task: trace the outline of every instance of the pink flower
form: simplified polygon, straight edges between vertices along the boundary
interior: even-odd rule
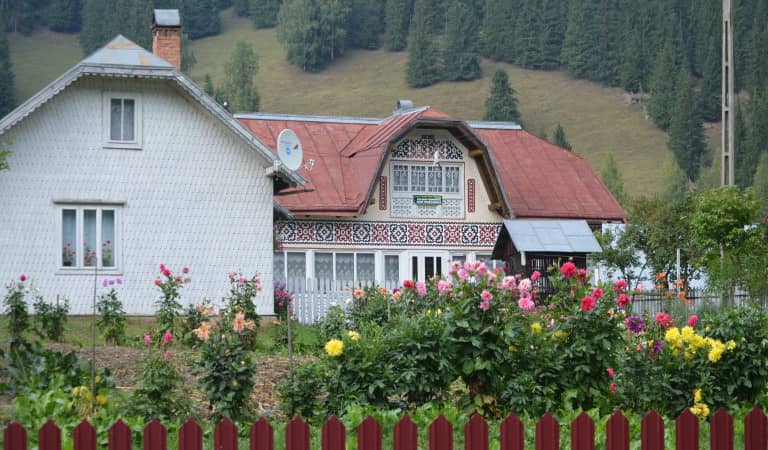
[[[477,270],[476,270],[478,275],[483,276],[488,273],[488,269],[485,263],[483,262],[479,262],[481,263],[477,266]]]
[[[617,390],[617,387],[615,383],[610,383],[609,389],[612,394],[616,394]]]
[[[151,336],[149,332],[146,332],[143,338],[145,346],[146,345],[150,345],[151,343]]]
[[[624,292],[627,288],[628,285],[626,281],[622,279],[620,279],[614,283],[614,292],[618,294]]]
[[[517,286],[518,290],[525,291],[530,291],[532,284],[531,280],[528,278],[526,278],[521,280]]]
[[[182,270],[183,275],[184,274],[188,274],[189,273],[189,269],[188,267],[184,267]]]
[[[114,279],[110,279],[109,281],[108,279],[108,283],[109,285],[113,285],[115,284],[115,280]]]
[[[449,281],[444,280],[440,279],[442,280],[438,280],[437,286],[438,292],[438,293],[441,297],[451,290],[453,284]]]
[[[154,283],[155,285],[159,287],[162,283],[160,279],[156,279]]]
[[[488,282],[492,282],[493,281],[497,278],[497,274],[495,272],[491,271],[490,270],[487,274],[487,278]]]
[[[515,277],[511,276],[505,276],[499,284],[499,288],[507,290],[514,289],[516,285]]]
[[[582,311],[587,312],[592,311],[595,307],[595,299],[589,296],[587,296],[582,299],[581,303],[581,307]]]
[[[687,321],[687,325],[691,327],[696,327],[696,326],[698,322],[698,316],[695,314],[694,314],[690,316]]]
[[[166,266],[165,265],[161,263],[159,267],[160,267],[160,272],[164,272],[166,270]]]
[[[577,273],[579,282],[581,283],[585,283],[586,282],[588,273],[587,273],[586,269],[578,269]]]
[[[239,277],[238,282],[241,284],[245,283],[245,281],[246,281],[244,277]]]
[[[106,279],[105,278],[102,282],[102,287],[107,287],[108,283],[108,280]]]
[[[485,299],[481,301],[479,306],[481,310],[486,311],[490,308],[490,300],[485,300]]]
[[[416,283],[416,288],[417,292],[420,297],[424,297],[426,294],[426,286],[424,282],[420,281]]]
[[[463,269],[458,270],[457,274],[460,280],[464,281],[468,279],[469,277],[469,273],[466,269],[462,268]]]
[[[240,332],[244,330],[246,325],[245,320],[244,314],[242,313],[237,313],[234,320],[233,329],[236,332]]]
[[[482,300],[487,301],[491,301],[489,300],[493,299],[493,295],[487,290],[483,290],[480,295]]]
[[[622,308],[627,306],[630,302],[630,298],[626,293],[622,293],[618,295],[617,302],[617,306],[622,307]]]
[[[172,338],[173,338],[172,334],[170,331],[166,331],[163,337],[163,340],[165,344],[169,344],[172,342]]]
[[[23,274],[19,277],[20,282],[22,282],[22,283],[26,281],[27,277]]]
[[[570,261],[566,261],[561,267],[561,272],[563,276],[567,279],[573,277],[576,273],[577,268],[576,267],[574,263]]]
[[[167,268],[162,271],[163,276],[170,277],[171,273],[171,271]]]
[[[116,283],[119,285],[121,285],[123,282],[122,278],[119,278],[119,277],[115,279]]]
[[[167,360],[170,359],[171,359],[172,355],[171,351],[167,350],[163,353],[163,358]]]
[[[173,279],[178,283],[181,283],[182,281],[182,280],[181,276],[177,276]]]
[[[533,301],[529,298],[528,297],[524,297],[519,300],[518,303],[519,308],[526,312],[532,311],[535,309],[535,305]]]
[[[591,296],[596,300],[600,300],[604,295],[604,290],[601,288],[595,288],[593,291]]]
[[[658,314],[657,312],[655,319],[658,324],[665,328],[669,328],[672,324],[672,318],[670,314],[663,312],[659,312]]]
[[[609,378],[613,379],[615,377],[615,373],[614,369],[613,369],[609,367],[609,368],[606,369],[607,373],[609,377]]]
[[[537,281],[540,277],[540,275],[541,275],[539,271],[534,271],[531,276],[530,278],[533,282]]]

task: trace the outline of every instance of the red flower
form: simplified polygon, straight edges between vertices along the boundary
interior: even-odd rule
[[[604,290],[601,288],[595,288],[593,291],[591,296],[596,300],[600,300],[604,295]]]
[[[613,395],[614,394],[617,392],[617,387],[615,383],[610,383],[610,387],[609,385],[610,391]]]
[[[664,312],[661,312],[657,313],[655,318],[656,322],[660,324],[663,328],[668,328],[673,325],[672,320],[672,318],[670,314]]]
[[[20,282],[25,282],[25,281],[27,278],[23,273],[19,278]]]
[[[540,275],[541,275],[539,271],[534,271],[531,276],[530,278],[533,282],[537,281],[540,277]]]
[[[690,316],[687,321],[687,325],[691,327],[695,327],[697,325],[698,321],[698,316],[694,314]]]
[[[587,276],[588,274],[586,269],[578,269],[578,271],[577,271],[579,283],[585,283],[587,279]]]
[[[628,283],[624,280],[623,279],[616,281],[614,284],[614,289],[615,293],[619,294],[623,292],[627,289]]]
[[[156,279],[154,283],[155,283],[156,286],[160,286],[162,283],[160,279]]]
[[[414,289],[415,287],[415,283],[411,280],[405,280],[403,283],[403,287],[407,289]]]
[[[167,277],[170,277],[171,271],[167,268],[162,271],[162,274]]]
[[[176,275],[175,280],[177,283],[181,283],[182,281],[182,280],[181,276],[177,276]]]
[[[620,295],[619,293],[617,300],[617,304],[619,307],[623,307],[627,306],[630,302],[630,298],[627,294],[623,293],[621,293]]]
[[[561,271],[563,275],[566,279],[568,279],[572,277],[576,274],[576,267],[574,263],[570,261],[568,261],[563,264],[561,268]]]
[[[189,273],[189,269],[188,267],[184,267],[182,270],[183,275],[184,274],[188,274]]]
[[[160,265],[160,271],[163,272],[166,270],[166,266],[162,263]]]
[[[607,373],[609,377],[609,378],[613,379],[615,377],[615,373],[614,369],[613,369],[609,367],[609,368],[606,369]]]
[[[589,296],[587,296],[582,299],[581,303],[581,307],[582,311],[587,312],[592,311],[595,307],[595,299]]]

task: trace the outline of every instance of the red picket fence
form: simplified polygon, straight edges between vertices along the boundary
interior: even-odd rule
[[[768,450],[768,419],[756,406],[744,419],[745,450]],[[725,409],[720,409],[710,420],[710,450],[733,450],[733,419]],[[675,421],[676,450],[699,450],[699,419],[686,409]],[[641,420],[641,450],[664,450],[664,423],[661,416],[652,410]],[[630,450],[629,421],[618,411],[608,420],[606,428],[606,450]],[[571,424],[571,450],[595,450],[595,424],[587,414],[581,413]],[[560,438],[560,425],[548,412],[537,422],[535,436],[535,450],[559,450]],[[524,450],[524,425],[513,413],[499,425],[500,450]],[[488,425],[480,415],[473,415],[464,427],[464,450],[489,450]],[[453,450],[453,428],[450,422],[441,415],[429,426],[429,450]],[[382,430],[378,422],[369,416],[358,426],[358,450],[382,450]],[[302,419],[297,417],[286,426],[286,450],[310,450],[310,428]],[[395,425],[393,434],[394,450],[417,450],[418,435],[416,425],[406,416]],[[336,417],[331,417],[322,427],[322,450],[344,450],[346,443],[346,428]],[[262,418],[251,426],[249,450],[274,450],[274,432],[270,424]],[[238,435],[236,426],[226,418],[214,427],[214,450],[238,450]],[[189,419],[179,430],[179,450],[203,450],[203,434],[199,424]],[[143,450],[167,450],[167,431],[159,421],[154,420],[145,427],[143,434]],[[132,435],[127,425],[119,420],[108,431],[108,450],[132,450]],[[96,431],[87,421],[83,421],[73,431],[73,450],[97,450]],[[51,420],[39,430],[38,450],[61,450],[61,431]],[[4,450],[26,450],[28,442],[25,428],[14,422],[4,430]]]

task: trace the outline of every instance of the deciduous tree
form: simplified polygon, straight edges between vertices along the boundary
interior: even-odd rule
[[[259,110],[260,97],[254,84],[254,78],[258,70],[258,58],[251,45],[243,41],[238,41],[230,58],[225,64],[225,71],[227,76],[222,85],[222,97],[228,102],[230,111],[237,112],[254,112]]]

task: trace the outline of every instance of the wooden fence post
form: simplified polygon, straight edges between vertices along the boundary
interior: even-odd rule
[[[720,408],[711,419],[710,424],[710,450],[733,450],[733,419],[732,417],[725,408]]]
[[[380,424],[371,416],[369,414],[358,427],[358,450],[382,450],[382,432]]]
[[[545,413],[536,425],[535,442],[536,450],[559,450],[559,424],[555,418],[549,413]]]
[[[595,450],[594,440],[595,430],[594,422],[592,420],[584,411],[571,423],[571,450]]]
[[[96,433],[94,428],[87,420],[83,420],[73,431],[73,442],[75,450],[96,450]]]
[[[157,419],[153,419],[143,430],[143,450],[167,450],[167,430]]]
[[[687,407],[677,418],[675,421],[676,431],[676,450],[699,450],[699,419]]]
[[[417,450],[418,435],[416,426],[407,414],[398,421],[395,425],[393,432],[394,450]]]
[[[629,423],[625,416],[620,412],[616,411],[611,417],[606,424],[606,450],[629,450],[629,443],[630,439],[629,430]]]
[[[214,432],[214,450],[238,450],[237,439],[238,441],[237,432],[237,428],[229,418],[225,417],[216,425]]]
[[[132,446],[132,438],[130,429],[120,418],[108,429],[108,450],[131,450]]]
[[[747,414],[744,420],[745,438],[745,450],[765,450],[768,446],[768,419],[760,408],[756,406]]]
[[[464,430],[465,435],[464,444],[465,450],[488,450],[489,446],[488,439],[488,426],[486,421],[479,414],[475,413],[470,418],[465,425]]]
[[[61,450],[61,431],[52,420],[48,420],[39,431],[38,436],[38,444],[39,450]]]
[[[200,426],[192,419],[188,419],[181,427],[179,430],[179,450],[202,450],[202,431]]]
[[[323,425],[321,429],[321,435],[322,443],[321,448],[324,450],[345,450],[345,444],[346,434],[345,427],[335,415],[332,415]]]
[[[286,450],[310,450],[310,434],[308,425],[298,416],[289,422],[286,428]]]
[[[524,430],[522,422],[516,414],[510,414],[500,425],[500,450],[524,450]]]
[[[641,426],[641,450],[664,450],[664,433],[665,433],[663,420],[657,412],[652,410],[642,419]]]
[[[429,450],[453,450],[453,431],[451,423],[441,414],[432,422],[429,428]]]
[[[19,423],[14,421],[7,426],[4,431],[3,450],[26,450],[28,445],[27,432]]]
[[[272,427],[266,419],[262,417],[255,423],[251,426],[250,433],[250,445],[249,450],[274,450],[274,431]]]

